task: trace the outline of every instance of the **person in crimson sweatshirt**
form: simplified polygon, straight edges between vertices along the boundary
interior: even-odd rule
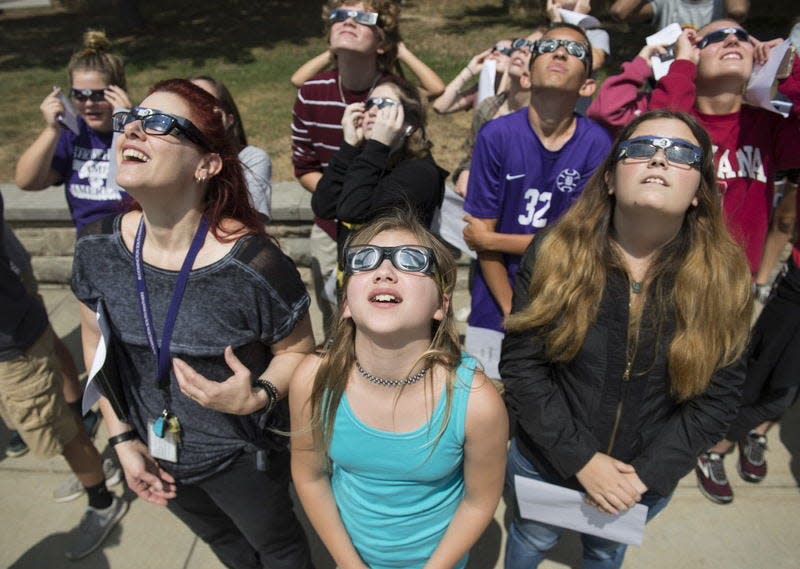
[[[686,30],[676,43],[676,58],[667,74],[657,83],[650,97],[637,91],[651,74],[648,62],[650,54],[659,50],[645,48],[634,60],[623,65],[623,73],[605,80],[588,111],[588,117],[614,128],[619,128],[645,110],[662,108],[690,112],[707,129],[715,146],[715,160],[724,209],[730,231],[745,250],[753,275],[759,269],[768,229],[774,175],[777,170],[800,166],[800,61],[794,60],[789,76],[780,82],[779,90],[795,104],[790,118],[744,104],[743,93],[755,61],[764,61],[770,49],[782,40],[759,43],[733,20],[717,20],[697,31]]]

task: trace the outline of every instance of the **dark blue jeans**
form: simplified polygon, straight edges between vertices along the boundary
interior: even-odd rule
[[[208,544],[223,564],[230,569],[309,569],[313,567],[306,537],[295,515],[289,492],[289,452],[271,453],[266,471],[257,471],[255,454],[243,454],[226,470],[196,484],[177,486],[177,497],[169,501],[168,508],[196,534]]]
[[[507,495],[513,500],[514,517],[508,532],[505,560],[505,569],[531,569],[537,567],[544,558],[547,551],[556,545],[565,529],[535,521],[521,518],[514,490],[514,476],[518,475],[550,483],[559,482],[545,479],[521,453],[518,448],[516,439],[512,439],[509,451],[506,478]],[[583,569],[616,569],[622,566],[627,545],[587,534],[581,534],[583,548]],[[671,497],[663,497],[651,492],[646,492],[640,503],[648,507],[647,522],[665,507]]]

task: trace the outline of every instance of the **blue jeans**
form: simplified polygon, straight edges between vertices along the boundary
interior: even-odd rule
[[[514,490],[514,476],[518,475],[558,485],[559,481],[545,479],[521,453],[517,445],[517,440],[513,439],[510,446],[506,476],[506,494],[513,503],[514,517],[508,531],[507,544],[505,556],[505,569],[531,569],[537,567],[544,558],[547,551],[556,545],[565,529],[559,527],[521,518]],[[628,545],[582,533],[581,538],[583,546],[582,569],[615,569],[621,567]],[[640,503],[649,507],[647,522],[659,513],[667,504],[671,496],[663,497],[652,492],[646,492]]]

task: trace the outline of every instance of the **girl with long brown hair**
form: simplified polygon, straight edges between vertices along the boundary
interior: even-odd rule
[[[307,515],[339,567],[380,569],[385,568],[464,567],[467,553],[493,517],[500,497],[506,453],[507,419],[500,397],[472,358],[461,353],[451,303],[456,277],[455,262],[448,250],[409,213],[381,216],[355,234],[345,250],[345,275],[337,324],[325,353],[307,357],[293,375],[290,393],[292,428],[292,471],[294,483]]]
[[[510,409],[519,426],[509,454],[507,481],[512,487],[515,474],[585,491],[588,501],[606,513],[617,514],[640,502],[649,507],[649,519],[665,506],[678,480],[691,469],[698,454],[719,438],[735,415],[745,370],[740,357],[747,339],[751,305],[749,272],[745,256],[725,228],[714,176],[712,145],[706,132],[687,114],[658,111],[642,115],[623,130],[610,155],[560,222],[529,246],[518,273],[500,366]],[[506,568],[534,567],[559,539],[562,529],[522,519],[517,509],[509,533]],[[593,567],[620,567],[626,545],[584,534],[584,562]]]

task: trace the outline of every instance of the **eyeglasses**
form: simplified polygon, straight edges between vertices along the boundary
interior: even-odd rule
[[[669,165],[693,167],[698,169],[703,157],[703,152],[701,148],[683,139],[649,136],[641,136],[626,140],[620,143],[618,153],[616,158],[618,161],[627,158],[635,161],[650,160],[659,149],[663,149]]]
[[[724,29],[717,30],[706,35],[697,43],[697,48],[702,49],[711,44],[725,41],[729,35],[733,34],[740,42],[749,42],[749,33],[740,28],[722,28]]]
[[[84,102],[88,100],[95,102],[101,102],[105,101],[105,89],[81,89],[71,88],[70,93],[71,98],[79,102]]]
[[[555,52],[560,47],[564,47],[569,55],[577,58],[582,61],[584,65],[588,65],[588,47],[583,43],[572,40],[549,38],[534,41],[534,52],[539,55]]]
[[[494,45],[492,49],[493,54],[494,52],[503,54],[501,55],[510,56],[513,52],[513,51],[512,47],[503,46],[499,45]]]
[[[358,10],[338,8],[331,11],[329,17],[329,21],[333,23],[346,21],[351,18],[357,23],[368,26],[373,26],[377,25],[379,14],[374,12],[369,12]]]
[[[427,247],[414,245],[404,245],[393,247],[384,247],[372,245],[346,246],[345,253],[344,273],[349,274],[374,270],[380,266],[384,259],[389,258],[395,268],[404,272],[429,274],[436,273],[436,265],[433,250]]]
[[[380,97],[369,97],[365,102],[365,110],[369,110],[371,107],[375,106],[380,109],[391,106],[397,106],[400,104],[395,100],[390,98]]]
[[[512,50],[521,50],[526,48],[530,51],[533,51],[536,42],[528,40],[524,38],[517,38],[512,41],[511,46]]]
[[[211,146],[200,130],[189,120],[179,116],[171,115],[155,109],[136,107],[131,110],[122,110],[113,114],[112,125],[113,130],[117,132],[123,132],[126,125],[141,120],[141,127],[145,133],[149,135],[162,136],[170,134],[181,135],[207,150],[211,150]]]

